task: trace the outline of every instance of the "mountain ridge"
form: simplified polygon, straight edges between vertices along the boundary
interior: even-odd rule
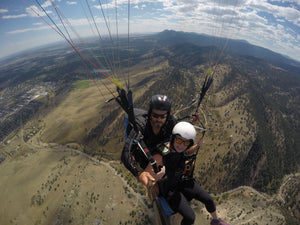
[[[253,45],[248,42],[244,40],[229,39],[225,38],[216,37],[208,35],[195,33],[182,32],[178,32],[173,30],[165,30],[153,36],[158,38],[158,40],[163,42],[163,45],[168,45],[173,44],[179,42],[185,42],[194,44],[201,47],[215,46],[222,50],[224,47],[226,52],[232,53],[244,56],[252,56],[258,58],[262,60],[271,62],[276,64],[290,71],[299,73],[300,69],[300,62],[283,55],[259,46]]]

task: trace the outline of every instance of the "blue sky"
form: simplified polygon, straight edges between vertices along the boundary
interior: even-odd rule
[[[138,33],[159,32],[169,28],[178,31],[194,32],[245,40],[251,43],[288,56],[300,61],[300,0],[277,0],[271,1],[263,0],[159,0],[130,0],[130,34]],[[81,38],[88,36],[97,36],[98,32],[102,35],[108,34],[102,12],[103,12],[111,33],[127,34],[128,28],[128,0],[54,0],[49,1],[41,0],[0,0],[0,58],[23,50],[57,41],[64,40],[37,15],[38,14],[51,23],[48,17],[39,6],[39,3],[63,32],[64,28],[58,15],[62,17],[72,39],[77,37],[67,24],[71,24]],[[97,24],[98,31],[94,27],[93,18]],[[116,30],[116,20],[118,25]]]

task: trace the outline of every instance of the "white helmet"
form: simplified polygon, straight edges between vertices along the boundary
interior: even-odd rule
[[[192,140],[194,143],[196,135],[196,131],[194,127],[191,123],[187,122],[178,122],[174,127],[172,131],[172,135],[176,135],[178,134],[182,137],[188,140]]]

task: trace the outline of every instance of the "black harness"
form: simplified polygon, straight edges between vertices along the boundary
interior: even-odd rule
[[[142,152],[149,162],[153,168],[154,172],[157,173],[160,171],[160,167],[159,169],[156,162],[153,158],[150,151],[149,150],[143,140],[143,135],[141,132],[137,122],[135,116],[133,108],[132,95],[132,91],[131,93],[130,89],[126,95],[126,90],[117,88],[117,90],[119,94],[119,96],[115,98],[116,100],[126,113],[127,113],[130,126],[133,128],[134,132],[135,133],[131,132],[132,134],[130,135],[133,140],[134,144],[136,144],[138,149]]]

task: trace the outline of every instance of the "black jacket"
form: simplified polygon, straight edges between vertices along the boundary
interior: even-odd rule
[[[158,182],[159,186],[160,194],[165,197],[168,197],[169,194],[172,193],[177,190],[178,187],[182,180],[182,176],[185,169],[185,164],[186,158],[183,153],[171,152],[170,153],[164,156],[163,157],[163,161],[165,168],[166,173],[163,179]]]
[[[154,135],[152,128],[149,118],[148,113],[144,110],[138,109],[134,109],[135,116],[139,129],[143,136],[143,140],[150,152],[154,154],[160,145],[169,141],[172,133],[172,130],[176,123],[176,119],[171,115],[169,115],[165,123],[162,127],[158,135]],[[149,162],[142,152],[136,145],[132,144],[131,139],[135,137],[135,133],[131,127],[132,126],[128,126],[127,131],[128,137],[122,151],[121,160],[124,164],[127,169],[135,176],[137,176],[139,172],[143,171],[147,166]]]

